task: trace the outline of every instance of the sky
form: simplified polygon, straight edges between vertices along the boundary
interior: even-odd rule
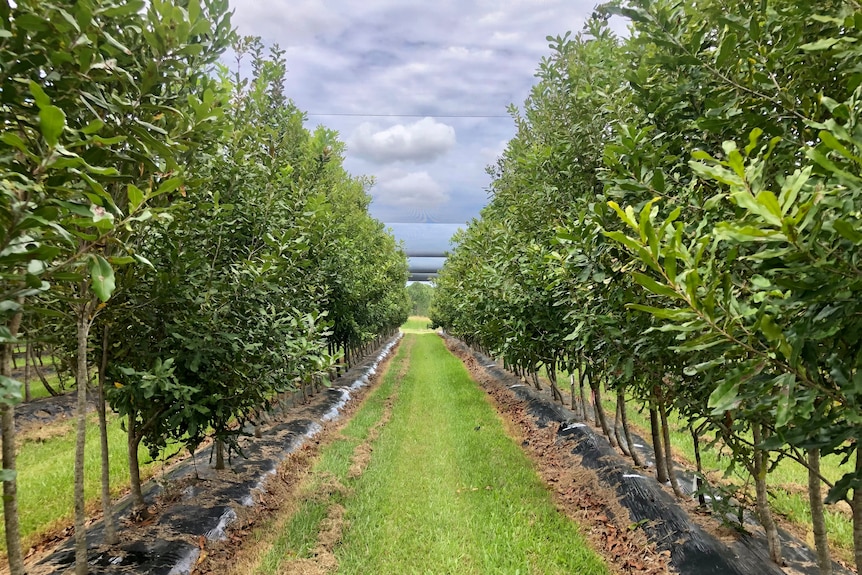
[[[347,148],[345,166],[352,174],[373,176],[371,215],[391,226],[398,238],[404,240],[408,253],[443,253],[454,230],[476,216],[488,200],[490,180],[485,167],[495,162],[516,130],[506,108],[511,104],[521,106],[536,80],[534,74],[542,57],[550,53],[546,36],[580,31],[595,6],[595,0],[438,0],[432,1],[380,0],[230,0],[239,34],[260,36],[266,46],[276,43],[286,51],[287,68],[286,93],[308,116],[308,129],[321,124],[338,131]]]

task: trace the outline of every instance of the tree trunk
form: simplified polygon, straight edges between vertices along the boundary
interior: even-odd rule
[[[668,422],[667,417],[667,407],[663,398],[659,404],[659,413],[661,420],[661,424],[665,455],[665,462],[667,470],[667,475],[674,493],[678,498],[684,498],[685,494],[681,489],[675,473],[671,442]]]
[[[766,478],[768,467],[764,459],[764,451],[758,447],[763,441],[760,423],[752,423],[752,432],[754,444],[754,476],[756,491],[756,507],[760,521],[765,530],[769,554],[771,559],[778,565],[782,565],[780,538],[769,505]]]
[[[548,372],[548,376],[550,383],[552,394],[552,396],[555,401],[559,401],[561,405],[564,405],[564,400],[562,394],[557,386],[556,367],[556,362],[552,362],[548,367],[547,365]]]
[[[25,575],[21,545],[17,495],[17,478],[13,477],[3,482],[3,500],[5,535],[10,575]],[[2,428],[2,463],[4,472],[15,474],[16,470],[16,458],[14,412],[14,405],[3,403],[0,424]],[[12,371],[13,344],[7,343],[2,345],[2,362],[0,362],[0,374],[11,379]],[[21,321],[21,312],[13,316],[9,323],[8,328],[12,338],[16,337]]]
[[[139,515],[146,510],[146,504],[142,492],[138,454],[139,445],[142,438],[141,432],[137,429],[137,413],[131,412],[128,417],[127,428],[127,448],[129,464],[130,478],[130,488],[133,502],[133,506]]]
[[[630,446],[623,436],[621,429],[621,404],[619,400],[619,393],[616,404],[614,424],[613,423],[614,432],[614,436],[618,444],[620,449],[625,456],[630,456]]]
[[[661,436],[661,430],[659,422],[658,409],[657,411],[655,400],[651,398],[649,407],[650,415],[651,432],[654,452],[656,463],[656,477],[658,482],[665,485],[668,481]]]
[[[602,404],[600,387],[600,383],[593,377],[593,373],[591,371],[590,378],[590,384],[593,392],[595,413],[603,432],[608,439],[612,447],[617,447],[616,441],[609,427],[605,413]]]
[[[576,411],[576,401],[575,384],[575,380],[574,373],[570,373],[569,377],[570,381],[570,396],[571,394],[570,402],[570,407],[572,411]]]
[[[584,362],[582,361],[579,367],[579,389],[581,405],[583,415],[583,419],[586,423],[589,418],[587,409],[588,403],[586,395],[586,371]]]
[[[692,438],[696,464],[696,486],[699,505],[704,506],[706,505],[706,498],[703,492],[703,471],[698,432],[694,427],[690,425],[689,428]]]
[[[86,530],[85,525],[84,467],[86,433],[88,373],[87,348],[90,325],[91,300],[87,299],[76,308],[77,338],[77,359],[75,371],[75,375],[77,390],[77,423],[74,474],[75,542],[75,575],[87,575],[88,571]],[[82,287],[81,296],[86,298],[88,294],[86,287]]]
[[[828,542],[827,532],[825,522],[823,500],[821,490],[820,467],[820,449],[815,449],[807,449],[808,459],[808,484],[809,500],[812,517],[812,526],[819,570],[820,575],[832,575],[832,562]]]
[[[215,443],[216,453],[216,457],[215,470],[225,470],[224,451],[224,442],[220,439],[216,439]]]
[[[853,528],[853,536],[856,568],[858,573],[862,573],[862,489],[856,488],[853,495],[852,504]],[[862,452],[860,452],[860,443],[857,439],[856,448],[856,468],[857,476],[862,475]]]
[[[28,402],[32,400],[30,381],[31,377],[31,368],[30,364],[31,348],[31,343],[27,342],[25,346],[24,369],[23,379],[24,389],[24,401]]]
[[[537,390],[541,391],[542,389],[538,376],[537,370],[533,367],[531,367],[530,372],[530,376],[534,386]]]
[[[106,324],[103,329],[101,361],[99,365],[97,387],[97,408],[99,420],[101,461],[101,497],[105,530],[105,545],[116,545],[119,541],[113,511],[110,490],[110,469],[106,409],[104,392],[106,383],[106,373],[108,357],[109,329]]]
[[[644,463],[639,454],[637,448],[634,444],[628,423],[627,414],[627,409],[624,389],[618,389],[617,400],[620,407],[620,413],[624,436],[629,447],[630,455],[636,467],[643,467]]]

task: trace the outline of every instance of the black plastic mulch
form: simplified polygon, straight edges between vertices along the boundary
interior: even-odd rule
[[[507,388],[525,403],[527,411],[540,427],[559,426],[557,441],[571,445],[571,453],[579,456],[584,467],[594,470],[603,483],[617,492],[620,502],[629,512],[632,523],[641,524],[649,539],[661,550],[670,550],[672,567],[683,575],[780,575],[787,572],[769,559],[765,537],[751,533],[741,533],[730,546],[702,529],[678,503],[674,496],[661,486],[648,470],[636,469],[612,447],[606,438],[584,422],[575,412],[553,401],[549,395],[524,384],[515,376],[501,368],[488,357],[447,336],[450,341],[472,356],[494,380],[497,385]],[[782,549],[786,566],[797,573],[819,575],[815,555],[807,546],[789,534],[781,531]],[[632,440],[654,462],[651,446],[636,435]],[[832,569],[836,575],[852,575],[835,562]],[[693,485],[694,474],[681,472],[682,481]]]
[[[255,505],[254,495],[268,475],[274,472],[284,459],[320,430],[325,421],[335,418],[350,396],[350,392],[366,385],[382,360],[399,340],[397,336],[365,362],[342,375],[330,388],[313,398],[308,406],[304,406],[303,418],[277,422],[265,431],[262,438],[242,438],[242,456],[234,455],[229,467],[235,472],[235,480],[223,472],[217,476],[208,463],[210,448],[203,448],[192,458],[179,463],[159,481],[164,484],[187,484],[174,503],[162,512],[150,527],[134,526],[133,540],[125,541],[121,522],[129,514],[131,502],[125,499],[117,503],[114,510],[118,521],[121,543],[110,548],[101,547],[104,536],[104,524],[100,520],[87,528],[88,556],[91,575],[125,574],[156,575],[184,575],[190,573],[200,556],[200,537],[213,541],[224,539],[227,528],[236,517],[235,507]],[[70,539],[34,566],[37,573],[66,573],[74,570],[74,541]],[[145,498],[151,505],[164,491],[159,483],[148,481],[145,487]]]

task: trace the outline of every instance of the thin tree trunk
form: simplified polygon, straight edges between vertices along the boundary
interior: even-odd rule
[[[220,439],[216,439],[215,445],[216,451],[216,457],[215,470],[221,470],[225,469],[224,452],[224,442]]]
[[[552,362],[549,366],[546,366],[548,370],[548,376],[552,392],[552,396],[555,401],[559,401],[561,405],[564,405],[564,400],[562,394],[557,386],[556,367],[556,362]]]
[[[24,369],[23,380],[24,386],[24,401],[28,402],[32,400],[30,381],[31,377],[31,368],[30,364],[31,348],[31,343],[27,342],[25,346]]]
[[[665,462],[667,470],[667,475],[674,493],[679,498],[684,498],[685,494],[681,489],[675,473],[671,442],[668,422],[667,417],[667,407],[663,398],[659,404],[659,413],[661,420],[661,424],[665,454]]]
[[[77,423],[74,474],[75,542],[75,575],[87,575],[88,571],[86,530],[85,525],[84,470],[84,463],[86,432],[88,375],[87,346],[89,337],[91,304],[86,286],[82,286],[80,297],[88,298],[78,306],[76,311],[77,335],[77,359],[75,373],[77,392]]]
[[[101,361],[99,365],[97,387],[97,408],[99,420],[101,460],[101,497],[105,530],[105,545],[114,545],[119,542],[113,513],[113,509],[110,492],[110,469],[106,409],[104,392],[106,383],[106,373],[108,357],[109,329],[106,324],[103,329]]]
[[[575,380],[574,373],[570,373],[569,377],[570,381],[570,396],[571,394],[570,403],[570,407],[572,411],[576,411],[576,401],[575,384]]]
[[[828,542],[827,532],[825,522],[823,500],[821,490],[820,467],[820,449],[813,448],[808,450],[808,482],[809,500],[812,517],[812,526],[819,570],[820,575],[832,575],[832,562]]]
[[[592,376],[594,375],[591,371],[590,376],[590,384],[593,392],[595,413],[604,434],[608,439],[612,447],[617,447],[616,441],[609,427],[605,413],[602,404],[600,387],[600,383]]]
[[[130,488],[132,496],[133,506],[137,514],[144,514],[147,506],[143,496],[142,491],[138,453],[139,446],[142,436],[137,427],[137,414],[133,411],[128,415],[127,430],[127,450],[129,463],[130,479]]]
[[[533,366],[530,370],[530,376],[532,380],[534,386],[537,390],[541,391],[542,389],[538,376],[538,372],[537,371]]]
[[[614,431],[614,436],[623,454],[630,457],[630,448],[623,435],[621,429],[621,422],[620,424],[621,416],[620,414],[621,410],[621,404],[618,399],[616,403],[615,416],[613,427]]]
[[[781,545],[776,525],[769,506],[766,480],[767,466],[764,460],[764,451],[759,447],[763,440],[761,427],[759,423],[752,423],[752,432],[754,444],[754,476],[756,491],[756,506],[761,523],[765,530],[769,554],[771,559],[778,565],[782,565],[781,550]]]
[[[21,545],[17,495],[17,478],[14,476],[3,482],[3,500],[5,535],[10,575],[25,575]],[[3,403],[0,424],[2,428],[2,462],[4,473],[16,474],[16,458],[14,412],[14,405]],[[0,372],[3,376],[11,378],[12,372],[13,344],[7,343],[2,345],[2,362],[0,362]],[[7,327],[12,337],[16,337],[20,326],[21,316],[20,312],[12,317]]]
[[[696,464],[696,481],[697,493],[699,505],[704,506],[706,505],[706,500],[705,493],[703,493],[703,469],[700,448],[698,431],[694,427],[690,425],[689,428],[692,438]]]
[[[853,495],[852,504],[853,530],[853,535],[855,558],[857,573],[862,573],[862,489],[856,488]],[[857,477],[862,473],[862,452],[859,451],[861,446],[857,439],[856,450],[856,467]]]
[[[664,460],[664,453],[661,436],[661,430],[658,413],[656,406],[655,400],[651,398],[649,407],[650,415],[651,432],[654,452],[656,463],[656,477],[658,482],[665,485],[669,480],[667,476],[667,467]]]
[[[586,393],[586,371],[585,364],[582,360],[579,367],[579,390],[583,419],[586,423],[588,421],[589,417],[587,409],[588,403]]]
[[[625,398],[625,390],[621,387],[617,392],[617,401],[620,408],[620,413],[624,436],[629,447],[629,453],[636,467],[643,467],[644,463],[639,454],[637,448],[634,444],[628,423],[627,412],[627,408]]]

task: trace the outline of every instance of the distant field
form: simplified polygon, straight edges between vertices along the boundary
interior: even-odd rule
[[[402,325],[401,330],[405,333],[426,333],[431,331],[430,327],[431,323],[430,318],[422,316],[410,316],[405,324]]]

